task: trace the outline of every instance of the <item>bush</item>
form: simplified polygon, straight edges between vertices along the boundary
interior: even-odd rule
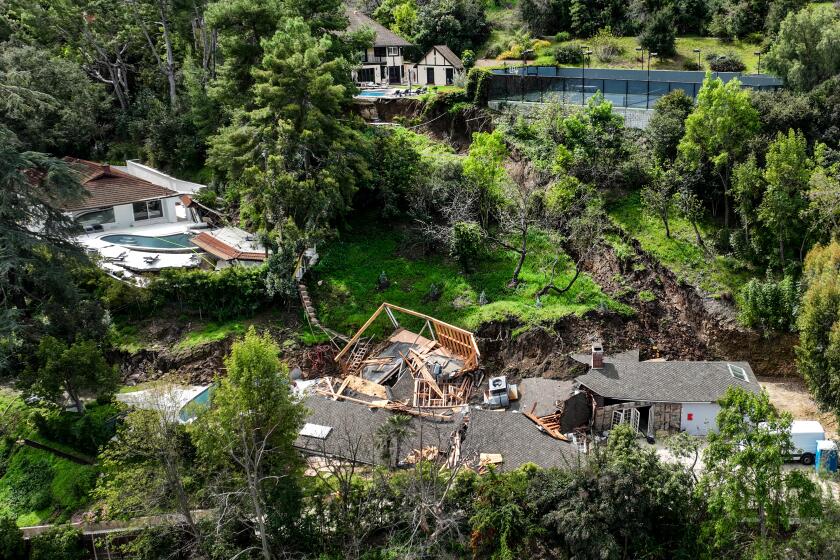
[[[580,64],[582,60],[582,52],[579,44],[567,44],[558,46],[555,51],[554,54],[555,61],[559,64]]]
[[[267,266],[250,267],[232,266],[220,271],[165,269],[150,283],[149,288],[153,298],[158,305],[177,303],[182,311],[207,315],[219,320],[227,319],[238,316],[252,314],[272,300],[266,288]]]
[[[759,328],[765,331],[789,332],[794,330],[798,311],[799,299],[799,289],[797,283],[790,277],[786,276],[783,280],[779,281],[772,280],[762,281],[755,279],[750,280],[741,290],[738,297],[739,317],[740,322],[746,326],[754,328]]]
[[[15,560],[23,558],[24,550],[24,542],[22,534],[15,521],[15,519],[9,516],[2,516],[0,519],[0,560]]]
[[[483,253],[483,234],[480,226],[475,222],[458,222],[454,224],[450,241],[450,252],[452,256],[458,259],[465,271],[469,271],[473,263]]]
[[[471,101],[478,106],[486,106],[489,98],[489,87],[492,74],[489,70],[481,68],[475,68],[470,69],[467,76],[466,91],[467,99]]]
[[[506,48],[505,46],[499,43],[493,43],[486,48],[485,55],[486,58],[497,58]]]
[[[88,407],[84,415],[56,410],[39,410],[33,414],[32,419],[38,433],[49,440],[63,444],[90,455],[96,455],[100,447],[112,438],[116,432],[116,417],[119,412],[117,405],[92,405]]]
[[[571,37],[568,31],[562,31],[558,32],[555,36],[555,41],[560,43],[564,42],[569,41]]]
[[[87,556],[81,542],[81,532],[69,526],[56,526],[33,538],[30,560],[81,560]]]
[[[602,62],[610,62],[624,53],[624,49],[619,42],[616,36],[613,35],[610,27],[606,27],[598,31],[598,32],[591,40],[594,47],[594,52],[597,59]]]
[[[476,55],[474,51],[470,49],[467,49],[462,52],[461,59],[465,69],[469,70],[475,65],[476,59]]]
[[[742,72],[747,68],[737,53],[736,53],[730,51],[722,54],[712,53],[706,56],[711,70],[717,72]]]

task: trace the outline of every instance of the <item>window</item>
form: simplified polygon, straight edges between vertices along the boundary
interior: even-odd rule
[[[747,373],[743,367],[731,364],[727,364],[730,374],[735,378],[747,382],[749,381]]]
[[[357,82],[375,82],[375,72],[373,68],[365,68],[357,70]]]
[[[77,222],[84,227],[90,227],[92,226],[106,224],[115,222],[114,208],[108,208],[86,212],[76,217]]]
[[[390,56],[399,56],[400,54],[400,48],[398,47],[387,47],[387,54]]]
[[[386,47],[374,47],[374,57],[379,58],[385,57],[386,55]]]
[[[161,200],[151,200],[153,201],[136,202],[132,204],[133,208],[134,220],[137,221],[159,218],[163,216]]]

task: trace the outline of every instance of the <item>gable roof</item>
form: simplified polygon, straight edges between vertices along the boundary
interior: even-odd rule
[[[464,67],[462,62],[460,58],[446,45],[436,45],[432,48],[435,49],[442,55],[444,59],[457,69],[463,69]]]
[[[544,468],[569,468],[578,465],[583,459],[573,444],[557,440],[539,430],[535,424],[521,413],[478,409],[470,409],[469,414],[469,421],[464,439],[461,446],[461,457],[465,458],[472,457],[477,464],[480,454],[501,454],[503,462],[498,469],[509,471],[528,463],[534,463]]]
[[[239,228],[225,227],[218,230],[204,231],[192,238],[190,242],[222,260],[237,260],[260,261],[266,260],[265,249],[257,242],[252,240],[252,235],[246,231]]]
[[[379,47],[396,46],[407,47],[413,44],[393,32],[360,11],[346,6],[346,14],[349,20],[348,31],[353,32],[368,28],[372,29],[375,34],[373,46]]]
[[[89,195],[81,199],[66,202],[62,206],[61,210],[72,211],[99,208],[170,197],[179,195],[175,191],[149,182],[119,170],[112,166],[75,158],[65,157],[64,161],[68,162],[80,175],[80,182]]]
[[[602,397],[627,401],[642,401],[684,403],[699,402],[715,402],[721,398],[730,386],[741,387],[752,393],[757,393],[761,390],[748,362],[704,361],[684,361],[634,362],[625,361],[609,362],[605,361],[603,369],[597,370],[591,369],[587,374],[577,377],[576,381]],[[729,364],[743,368],[749,381],[744,381],[733,376],[729,368]]]

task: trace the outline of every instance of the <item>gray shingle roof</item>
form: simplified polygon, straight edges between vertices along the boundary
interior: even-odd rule
[[[519,400],[511,403],[511,409],[530,413],[535,403],[534,415],[543,416],[554,413],[557,408],[557,401],[563,402],[570,397],[574,383],[569,380],[559,380],[540,378],[526,378],[520,380],[518,384]]]
[[[526,463],[534,463],[544,468],[557,467],[561,468],[576,466],[583,458],[572,444],[556,440],[540,431],[536,425],[522,414],[514,412],[471,409],[466,434],[461,447],[461,459],[473,458],[477,463],[480,453],[501,454],[504,462],[498,467],[502,470],[512,470]]]
[[[411,43],[385,27],[358,10],[346,6],[346,13],[349,20],[348,31],[352,32],[367,28],[371,29],[375,32],[374,46],[378,47],[397,46],[411,46]]]
[[[433,48],[438,50],[447,62],[448,62],[454,67],[458,69],[463,69],[464,67],[462,62],[460,58],[446,45],[435,45]]]
[[[337,401],[317,395],[308,396],[304,403],[311,412],[305,421],[309,423],[332,427],[328,436],[323,439],[299,435],[294,446],[304,451],[318,455],[323,454],[368,464],[383,464],[380,452],[377,448],[377,429],[384,424],[392,413],[383,409],[371,409],[364,405],[343,401]],[[413,448],[436,446],[443,452],[447,452],[449,448],[449,436],[456,427],[456,422],[443,422],[421,421],[415,418],[412,423],[415,432],[402,445],[400,454],[404,456]]]
[[[663,362],[606,362],[602,370],[590,370],[587,374],[577,377],[576,381],[603,397],[629,401],[637,400],[659,402],[714,402],[720,399],[730,386],[738,386],[754,393],[761,391],[748,362],[719,362],[665,361]],[[749,381],[745,382],[732,376],[727,364],[739,366],[745,370]]]

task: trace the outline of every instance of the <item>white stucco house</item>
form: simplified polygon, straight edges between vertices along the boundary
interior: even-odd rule
[[[349,22],[348,31],[357,31],[365,29],[370,29],[375,33],[373,45],[361,53],[361,60],[359,66],[353,70],[353,78],[355,82],[362,85],[381,86],[407,84],[408,80],[403,50],[413,44],[380,24],[360,11],[348,7],[346,11]]]
[[[114,166],[69,157],[64,159],[81,174],[81,184],[88,193],[81,199],[65,203],[61,209],[73,218],[88,231],[106,231],[182,221],[187,219],[179,193],[167,187],[155,184],[130,174]]]
[[[603,432],[618,424],[627,423],[643,434],[652,435],[659,431],[674,432],[684,431],[692,435],[702,436],[717,430],[716,418],[720,408],[719,401],[730,387],[739,387],[751,393],[759,393],[761,389],[749,363],[736,361],[640,361],[638,350],[605,357],[601,345],[595,343],[590,354],[574,354],[572,358],[589,366],[589,372],[575,378],[576,386],[590,396],[592,404],[592,429],[597,432]]]
[[[422,86],[434,86],[453,85],[456,78],[464,73],[464,65],[458,56],[446,45],[436,45],[430,49],[412,69],[412,82]]]

